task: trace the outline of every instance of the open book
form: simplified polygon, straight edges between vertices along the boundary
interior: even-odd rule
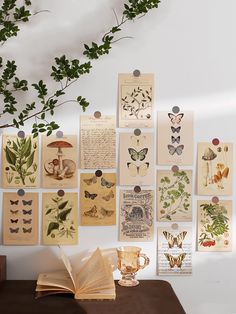
[[[111,266],[106,257],[102,256],[101,252],[98,247],[97,249],[88,260],[77,274],[73,270],[69,259],[61,249],[61,257],[65,266],[65,270],[48,273],[43,273],[39,275],[36,288],[36,298],[52,294],[61,293],[73,293],[76,300],[77,299],[115,299],[116,296],[112,270]]]

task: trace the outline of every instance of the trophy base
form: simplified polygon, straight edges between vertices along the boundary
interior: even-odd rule
[[[139,285],[139,281],[135,279],[129,279],[131,278],[127,279],[123,278],[122,279],[118,281],[118,283],[120,286],[129,287],[133,287]]]

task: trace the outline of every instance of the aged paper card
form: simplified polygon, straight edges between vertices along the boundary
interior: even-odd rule
[[[103,116],[99,118],[96,118],[92,116],[81,116],[81,137],[80,135],[81,167],[83,169],[97,169],[116,168],[116,125],[115,116]]]
[[[86,225],[91,226],[100,226],[116,225],[116,173],[103,173],[101,177],[97,177],[94,173],[80,173],[80,203],[81,225],[86,226]]]
[[[158,116],[157,135],[158,139],[157,148],[157,163],[160,165],[193,165],[193,112],[189,111],[182,112],[178,114],[174,114],[170,112],[162,112],[158,112]]]
[[[136,242],[141,241],[153,241],[153,225],[154,217],[153,219],[154,211],[154,190],[143,190],[137,194],[132,190],[120,190],[120,232],[119,241],[132,241]]]
[[[27,192],[24,196],[20,196],[16,193],[10,192],[4,192],[3,195],[3,245],[34,245],[38,244],[38,193],[31,193]]]
[[[125,127],[134,128],[132,127],[142,128],[153,127],[153,98],[154,74],[142,74],[137,77],[131,74],[119,74],[119,127]]]

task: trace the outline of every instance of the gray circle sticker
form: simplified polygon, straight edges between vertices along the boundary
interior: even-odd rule
[[[63,136],[63,132],[61,131],[57,131],[56,134],[57,139],[58,138],[62,138]]]
[[[179,113],[180,109],[178,106],[175,106],[172,108],[172,112],[176,114]]]
[[[96,177],[101,177],[103,173],[102,172],[101,170],[96,170],[95,173]]]
[[[133,75],[136,77],[139,77],[141,74],[141,72],[137,69],[133,71]]]
[[[23,189],[19,189],[17,192],[18,196],[24,196],[25,195],[25,191]]]
[[[134,135],[139,136],[141,135],[141,130],[139,129],[135,129],[134,131]]]
[[[57,196],[63,197],[65,194],[64,190],[58,190],[57,194],[59,195]]]
[[[23,131],[19,131],[17,134],[19,138],[23,138],[21,139],[25,138],[25,132]]]
[[[96,111],[95,113],[94,111],[94,117],[98,119],[101,117],[101,112],[100,111]]]

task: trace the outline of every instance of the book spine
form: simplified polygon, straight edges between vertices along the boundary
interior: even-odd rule
[[[6,256],[0,255],[0,283],[6,280]]]

